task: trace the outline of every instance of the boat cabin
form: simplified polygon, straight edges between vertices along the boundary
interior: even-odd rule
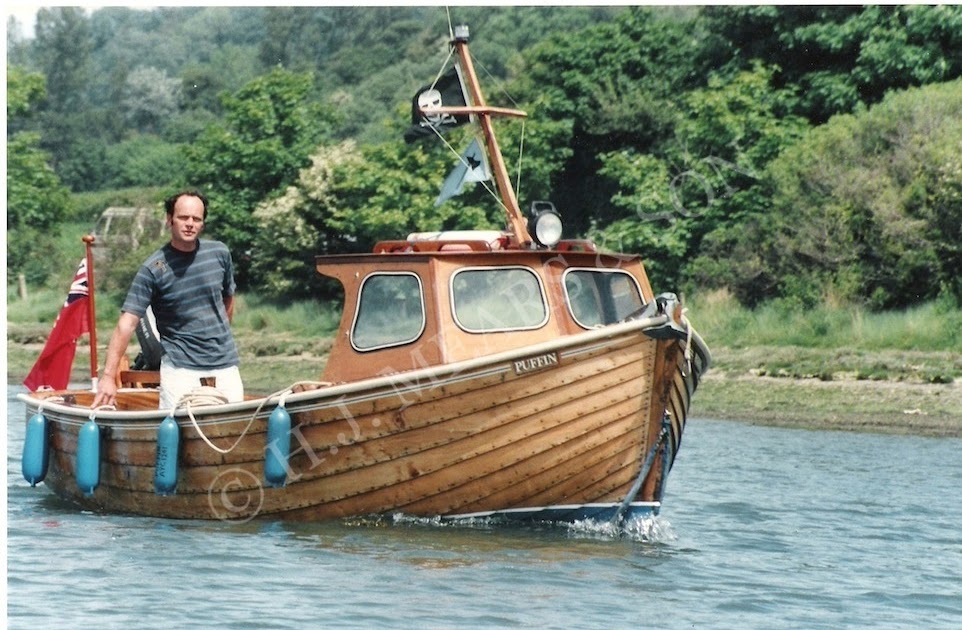
[[[342,282],[345,298],[341,323],[322,379],[330,382],[346,382],[465,360],[511,350],[619,322],[653,299],[652,291],[639,257],[598,253],[589,241],[562,241],[550,249],[510,249],[508,237],[497,231],[412,234],[407,240],[378,243],[373,253],[316,257],[317,272]]]

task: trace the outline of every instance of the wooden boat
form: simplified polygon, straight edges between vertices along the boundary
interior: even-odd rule
[[[552,520],[601,519],[618,522],[659,511],[669,470],[680,445],[692,396],[711,356],[673,294],[654,294],[639,256],[600,253],[590,242],[560,240],[558,216],[551,205],[538,204],[539,213],[526,224],[511,188],[490,119],[520,113],[486,106],[468,54],[466,31],[456,31],[453,45],[472,105],[420,109],[427,115],[473,116],[479,123],[508,219],[507,230],[413,234],[404,240],[379,243],[372,253],[317,257],[317,271],[343,283],[345,300],[341,322],[322,380],[299,383],[273,395],[232,403],[203,404],[202,392],[173,411],[158,409],[158,392],[151,388],[123,388],[115,408],[91,409],[92,391],[46,391],[20,395],[29,415],[24,451],[24,476],[34,484],[43,480],[57,495],[92,510],[186,519],[249,519],[253,517],[304,520],[395,514],[448,518],[487,517]]]

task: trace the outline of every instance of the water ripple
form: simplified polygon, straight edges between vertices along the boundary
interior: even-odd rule
[[[962,441],[791,430],[692,419],[669,484],[665,507],[659,517],[630,521],[623,530],[587,521],[566,526],[509,526],[490,520],[453,524],[430,518],[353,519],[326,523],[206,523],[83,513],[41,488],[29,488],[18,472],[23,414],[12,405],[8,427],[8,627],[187,628],[379,628],[383,627],[472,628],[606,628],[639,627],[736,629],[939,628],[962,627],[962,457]]]

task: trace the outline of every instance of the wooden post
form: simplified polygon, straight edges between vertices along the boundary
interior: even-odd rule
[[[92,391],[96,391],[98,383],[98,368],[95,291],[93,244],[95,240],[95,236],[91,234],[81,237],[86,246],[87,287],[88,285],[88,309],[90,356],[90,364]]]
[[[27,290],[27,286],[25,276],[22,272],[18,276],[18,295],[21,300],[26,300],[28,296]]]

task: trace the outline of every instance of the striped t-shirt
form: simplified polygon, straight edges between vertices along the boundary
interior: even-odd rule
[[[198,239],[194,252],[181,252],[168,244],[151,255],[138,270],[121,310],[143,318],[148,306],[152,306],[162,347],[171,364],[176,367],[195,369],[218,369],[239,365],[239,359],[223,299],[234,294],[235,286],[230,252],[222,242]]]

